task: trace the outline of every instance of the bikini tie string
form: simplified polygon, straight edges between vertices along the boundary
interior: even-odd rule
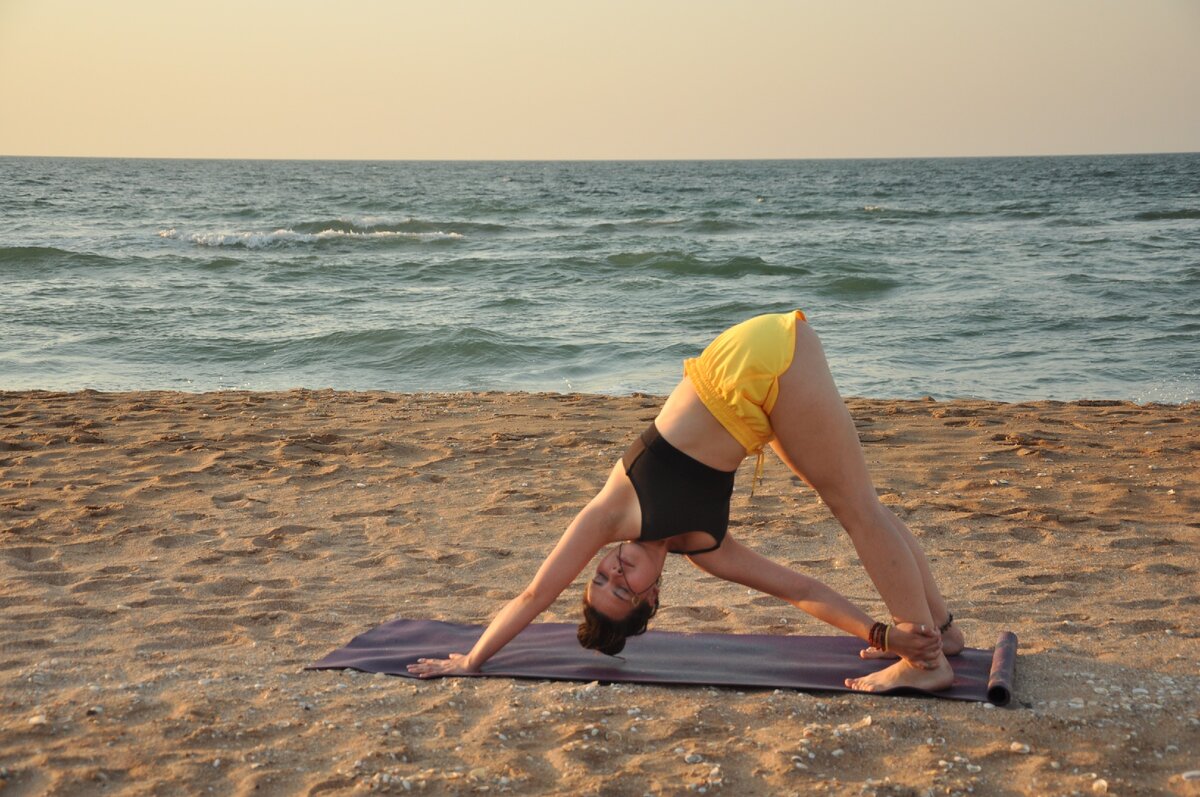
[[[765,461],[765,453],[763,449],[759,447],[757,454],[756,464],[749,497],[753,498],[756,488],[762,477]]]

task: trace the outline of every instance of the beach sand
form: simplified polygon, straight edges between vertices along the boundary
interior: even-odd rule
[[[906,520],[924,546],[970,646],[989,647],[1006,628],[1020,637],[1014,707],[868,695],[466,679],[429,681],[302,668],[365,630],[398,616],[484,624],[527,580],[628,443],[655,414],[658,398],[543,394],[400,394],[294,390],[274,393],[0,393],[0,794],[355,794],[360,792],[565,794],[1200,794],[1200,782],[1182,776],[1200,768],[1200,577],[1200,405],[848,399],[882,500]],[[754,548],[833,585],[878,618],[885,613],[847,539],[816,496],[771,455],[754,500],[747,499],[752,458],[740,473],[730,532]],[[838,633],[781,602],[705,576],[681,557],[670,557],[656,629],[720,632]],[[575,621],[582,577],[542,619]]]

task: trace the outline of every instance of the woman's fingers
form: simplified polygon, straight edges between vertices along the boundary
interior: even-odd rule
[[[423,678],[433,675],[438,673],[441,669],[438,665],[448,663],[446,660],[441,660],[421,658],[414,664],[408,665],[407,670],[411,673]]]
[[[443,659],[419,658],[416,663],[408,665],[407,671],[422,678],[435,677],[460,672],[465,672],[464,662],[465,654],[449,654],[449,658]]]

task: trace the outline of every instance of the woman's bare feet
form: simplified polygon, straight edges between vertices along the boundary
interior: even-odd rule
[[[946,656],[951,656],[956,655],[961,652],[965,645],[965,639],[963,634],[957,625],[952,624],[941,636],[942,650]]]
[[[934,669],[923,669],[910,664],[902,659],[882,670],[860,678],[845,679],[845,684],[848,688],[858,691],[879,692],[901,687],[907,687],[930,691],[937,691],[948,688],[952,684],[954,676],[953,670],[943,655]]]

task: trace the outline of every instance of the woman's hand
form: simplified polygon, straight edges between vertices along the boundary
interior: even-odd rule
[[[418,659],[417,663],[408,665],[408,671],[423,679],[459,675],[469,675],[478,674],[479,670],[470,666],[467,655],[453,653],[446,659]]]
[[[860,656],[865,659],[902,657],[914,665],[927,668],[935,667],[941,653],[941,637],[937,630],[924,626],[906,622],[893,625],[888,634],[888,650],[884,651],[871,647],[860,652]]]

